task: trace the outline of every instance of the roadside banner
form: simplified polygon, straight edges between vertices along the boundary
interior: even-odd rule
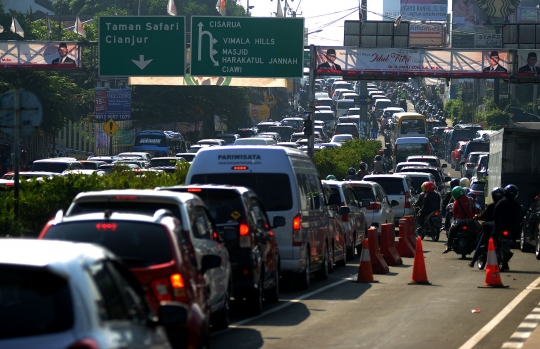
[[[244,87],[248,86],[253,87],[287,87],[287,79],[275,78],[247,78],[225,77],[212,77],[192,76],[186,73],[185,77],[180,76],[178,77],[129,77],[129,85],[158,85],[181,86],[240,86]]]
[[[259,121],[261,120],[270,118],[270,108],[267,106],[263,104],[261,105],[249,104],[249,117],[254,121]]]
[[[422,47],[431,46],[443,46],[445,43],[445,35],[444,28],[442,23],[425,23],[427,24],[419,23],[411,23],[409,29],[410,34],[409,37],[409,42],[410,46]]]
[[[508,50],[466,50],[456,49],[448,50],[396,48],[370,48],[334,47],[317,47],[317,59],[318,67],[316,71],[318,75],[333,75],[352,76],[356,75],[371,76],[396,76],[409,77],[420,76],[431,77],[435,76],[450,77],[504,78],[508,77]],[[335,69],[328,69],[328,60],[333,60]],[[331,56],[327,52],[332,52]]]
[[[127,120],[131,119],[131,88],[119,89],[101,89],[95,88],[95,113],[94,120],[99,121],[105,121],[112,119],[116,121],[121,120]]]
[[[448,6],[448,0],[401,0],[401,10],[402,20],[423,21],[423,20],[438,21],[446,21]]]
[[[0,41],[0,69],[21,68],[19,67],[41,69],[75,69],[80,67],[80,49],[76,42],[55,42],[23,41]]]
[[[540,50],[528,49],[521,49],[517,50],[518,62],[518,71],[517,75],[522,82],[540,83]],[[526,78],[524,80],[521,78]]]

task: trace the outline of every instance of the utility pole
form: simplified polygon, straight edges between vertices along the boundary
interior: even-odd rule
[[[360,21],[359,25],[362,26],[363,21],[366,21],[367,17],[367,0],[359,0],[359,11]],[[364,121],[367,126],[369,119],[368,116],[368,105],[364,104],[361,104],[360,107],[361,120]],[[367,80],[360,80],[360,95],[365,97],[368,93],[367,88]],[[364,133],[366,135],[371,134],[368,126]],[[360,46],[362,46],[361,37],[360,35],[359,42]]]

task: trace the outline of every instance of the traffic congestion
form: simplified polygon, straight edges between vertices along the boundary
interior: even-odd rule
[[[89,156],[87,160],[65,157],[34,160],[31,171],[20,171],[21,188],[38,182],[43,189],[64,178],[101,181],[119,174],[133,174],[132,178],[150,180],[148,187],[86,190],[73,193],[67,208],[47,218],[36,237],[0,239],[0,348],[134,348],[329,347],[325,323],[334,332],[340,325],[333,316],[311,319],[318,310],[303,302],[316,295],[331,306],[335,305],[346,323],[342,339],[333,342],[346,347],[397,347],[398,328],[391,343],[379,338],[382,329],[365,321],[382,322],[389,316],[406,322],[406,312],[414,298],[387,296],[411,273],[415,284],[424,242],[428,271],[453,268],[452,281],[466,268],[478,269],[450,288],[462,288],[465,281],[489,287],[505,287],[498,274],[511,273],[540,258],[540,234],[538,228],[538,191],[527,177],[499,164],[511,161],[507,147],[513,149],[525,137],[535,138],[535,130],[523,129],[519,139],[506,134],[508,130],[487,131],[479,125],[445,119],[440,99],[426,97],[428,87],[403,83],[375,82],[367,84],[375,102],[365,118],[354,104],[360,83],[331,78],[316,80],[313,120],[304,115],[309,107],[301,89],[296,99],[296,109],[280,118],[190,144],[179,133],[156,130],[138,132],[133,150],[111,156]],[[379,270],[375,256],[384,246],[398,249],[404,238],[410,239],[415,260],[409,259]],[[337,172],[324,172],[316,165],[353,145],[371,146],[370,159],[358,153],[347,159],[345,174],[336,163],[330,166]],[[415,336],[402,336],[406,347],[459,347],[471,336],[438,341],[436,337],[417,334],[418,338],[428,338],[426,342],[415,341]],[[15,186],[13,171],[2,176],[2,195],[9,195]],[[297,340],[287,327],[313,322]],[[185,170],[184,182],[170,184],[163,179]],[[379,292],[371,285],[367,273],[381,274]],[[499,346],[511,337],[500,334],[484,348]],[[417,315],[419,329],[429,327],[429,319]],[[314,138],[314,159],[307,155],[310,135]],[[372,317],[375,305],[390,312]],[[470,297],[486,308],[485,295]],[[419,303],[432,292],[417,290]],[[152,186],[151,178],[159,178],[163,184]],[[365,286],[351,286],[367,277]],[[321,343],[305,341],[310,334]],[[420,311],[423,305],[417,304],[409,311]],[[388,326],[406,325],[388,320]],[[361,313],[362,320],[350,318]],[[272,331],[260,327],[277,326]],[[348,313],[347,304],[356,310]],[[490,278],[500,278],[492,285]]]

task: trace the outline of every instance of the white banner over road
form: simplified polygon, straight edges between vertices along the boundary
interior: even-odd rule
[[[72,69],[80,67],[80,53],[79,48],[76,42],[51,42],[29,41],[2,41],[0,44],[0,69],[19,68],[19,67],[43,69]]]

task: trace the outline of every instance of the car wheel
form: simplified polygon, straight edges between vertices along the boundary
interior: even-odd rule
[[[343,255],[341,260],[337,262],[336,261],[336,265],[340,266],[344,266],[346,265],[347,255],[347,251],[345,242],[343,242],[342,251],[343,251]]]
[[[277,302],[279,300],[280,284],[280,276],[279,267],[280,269],[279,263],[276,270],[275,269],[274,277],[274,281],[275,285],[269,290],[265,291],[264,296],[265,301],[271,303]]]
[[[212,326],[214,330],[223,330],[228,328],[230,323],[230,288],[228,288],[225,297],[224,303],[221,310],[211,316]],[[229,284],[230,286],[230,281]]]
[[[317,276],[319,280],[324,280],[328,279],[329,273],[329,259],[328,246],[325,244],[323,255],[324,257],[323,256],[322,268],[317,272]]]
[[[263,294],[262,278],[264,277],[261,272],[261,275],[257,284],[257,288],[251,293],[249,297],[245,298],[248,304],[248,308],[251,314],[254,315],[258,315],[262,313],[263,309]]]
[[[355,256],[354,253],[354,239],[349,247],[348,245],[347,248],[347,256],[346,260],[349,260],[347,261],[353,260]]]
[[[538,231],[537,230],[536,237],[536,242],[535,255],[537,260],[540,260],[540,235]]]
[[[309,251],[310,250],[306,251],[306,266],[305,270],[301,272],[297,275],[298,287],[299,289],[304,290],[309,288],[310,282],[310,256]]]
[[[335,259],[334,256],[334,245],[332,242],[332,246],[329,252],[329,273],[332,273],[334,270]]]

